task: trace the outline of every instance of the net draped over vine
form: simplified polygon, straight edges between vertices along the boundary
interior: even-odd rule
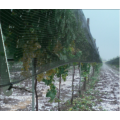
[[[32,75],[32,61],[35,57],[36,63],[36,74],[38,74],[60,66],[74,62],[101,62],[101,59],[98,50],[96,46],[95,41],[90,32],[90,30],[82,10],[71,10],[45,9],[35,9],[37,10],[31,9],[30,10],[24,9],[15,9],[11,10],[7,9],[8,10],[2,9],[4,10],[0,10],[0,14],[1,34],[0,43],[3,48],[1,46],[0,55],[0,75],[1,73],[0,80],[0,87],[7,85],[11,82],[12,84],[17,83],[28,78]],[[5,44],[5,49],[4,47]],[[6,51],[6,56],[5,54]],[[8,66],[7,64],[8,61]]]
[[[117,58],[114,58],[106,62],[108,64],[115,65],[119,65],[119,61],[120,57],[115,57]]]

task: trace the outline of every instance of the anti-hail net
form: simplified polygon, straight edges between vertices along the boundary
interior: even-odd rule
[[[115,57],[117,58],[113,58],[113,59],[106,62],[108,64],[114,65],[118,65],[119,67],[120,57]]]
[[[15,9],[11,10],[7,9],[8,10],[2,9],[4,10],[0,10],[0,14],[1,34],[0,42],[1,46],[0,61],[0,87],[7,85],[11,82],[16,83],[26,79],[33,75],[32,72],[32,64],[33,58],[36,62],[36,74],[38,74],[46,71],[69,63],[76,62],[101,62],[100,56],[94,40],[91,34],[82,10],[66,10],[44,9],[40,10],[36,9],[27,10],[19,9],[15,10]],[[6,56],[4,55],[6,51]],[[10,77],[10,82],[9,80]]]

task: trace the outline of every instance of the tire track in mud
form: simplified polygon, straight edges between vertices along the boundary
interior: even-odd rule
[[[119,76],[117,71],[114,70],[110,67],[104,64],[103,64],[102,68],[101,68],[99,81],[96,86],[96,89],[100,91],[101,98],[100,98],[102,101],[99,105],[104,109],[108,111],[120,111],[120,91],[119,93],[120,89]]]

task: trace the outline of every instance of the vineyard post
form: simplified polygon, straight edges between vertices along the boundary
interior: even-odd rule
[[[83,90],[86,90],[86,77],[84,77],[84,81]]]
[[[35,73],[34,62],[34,57],[32,60],[32,111],[34,111],[34,94],[35,90],[34,92],[34,85],[35,87],[34,82],[35,78],[34,73]]]
[[[60,95],[61,83],[61,76],[60,74],[59,85],[59,90],[58,97],[59,101],[58,99],[58,111],[60,111],[60,104],[59,100],[60,100]]]
[[[88,84],[89,82],[89,73],[88,75]]]
[[[94,65],[93,67],[93,77],[94,75]]]
[[[75,66],[73,64],[73,68],[72,71],[73,69],[72,76],[72,95],[71,100],[71,104],[73,104],[73,100],[74,88],[73,81],[74,83],[74,76],[75,70]]]
[[[81,78],[81,64],[80,62],[78,66],[80,79],[79,82],[79,97],[81,93],[81,92],[80,88],[81,90],[80,86]]]
[[[37,88],[37,84],[36,71],[36,67],[37,59],[35,57],[33,61],[34,73],[34,80],[35,78],[34,88],[36,96],[36,111],[38,111],[38,101]]]
[[[83,88],[84,92],[86,89],[86,74],[84,78]]]

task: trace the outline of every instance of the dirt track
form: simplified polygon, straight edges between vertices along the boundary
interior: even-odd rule
[[[13,94],[10,96],[5,96],[1,91],[0,100],[0,111],[31,111],[32,109],[32,93],[24,92],[26,91],[21,91],[17,89],[13,89]],[[49,100],[49,98],[46,98],[46,93],[49,88],[44,82],[39,82],[37,86],[38,96],[38,110],[43,111],[48,111],[52,109],[52,110],[57,111],[58,109],[58,102],[54,102],[52,103],[48,102]],[[62,79],[61,86],[61,99],[62,103],[63,103],[71,98],[72,90],[71,86],[72,84],[72,70],[69,70],[69,76],[68,74],[67,79],[65,83]],[[75,72],[75,76],[74,85],[76,86],[76,90],[78,90],[79,76],[79,72],[77,68],[78,68],[77,66]],[[30,80],[29,80],[19,83],[23,86],[30,88],[32,88],[32,81]],[[56,87],[58,93],[59,81],[58,83],[59,79],[55,77],[55,81],[54,83]],[[57,93],[56,98],[58,95]]]
[[[102,68],[101,68],[99,81],[96,86],[95,89],[100,91],[100,98],[102,101],[101,103],[96,106],[97,107],[98,105],[102,107],[104,109],[108,111],[120,111],[120,88],[119,73],[118,71],[112,68],[105,64],[103,64]]]
[[[100,72],[99,81],[96,85],[95,90],[99,90],[99,99],[103,100],[101,101],[103,102],[98,102],[96,101],[97,104],[95,108],[93,109],[98,110],[99,110],[98,107],[100,106],[104,109],[108,111],[120,111],[120,91],[119,72],[108,66],[103,64],[103,65]],[[4,96],[1,92],[0,99],[0,111],[7,111],[11,110],[24,111],[28,111],[32,110],[32,100],[31,102],[32,94],[23,91],[17,90],[13,90],[13,92],[12,96],[6,97],[8,96]],[[39,110],[46,111],[46,110],[50,110],[53,106],[57,105],[57,103],[52,103],[52,104],[47,101],[50,99],[45,97],[46,93],[46,90],[49,88],[42,83],[40,84],[38,84],[38,94],[40,94],[39,97]],[[62,82],[61,89],[61,99],[66,101],[66,100],[71,98],[71,79],[72,77],[70,72],[66,82]],[[77,85],[79,81],[79,79],[78,71],[76,68],[75,83]],[[24,80],[24,82],[20,84],[26,85],[25,84],[29,86],[27,87],[31,87],[31,81],[25,82]],[[57,88],[58,86],[58,82],[57,78],[55,84]],[[52,110],[57,110],[57,107],[56,107]],[[76,87],[76,89],[78,89],[77,86]],[[46,88],[45,90],[42,88]]]

